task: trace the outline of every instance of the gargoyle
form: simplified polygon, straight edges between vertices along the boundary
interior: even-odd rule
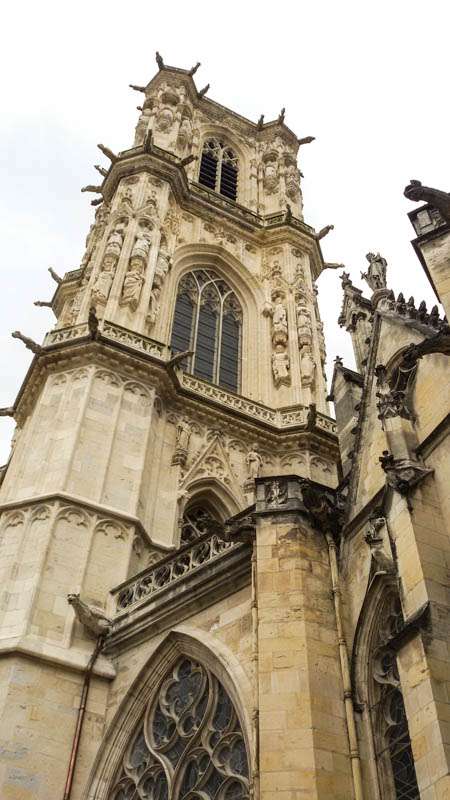
[[[103,177],[106,177],[108,173],[108,172],[105,168],[100,165],[95,164],[94,167]]]
[[[189,71],[189,75],[192,76],[195,74],[201,65],[201,62],[197,62]]]
[[[135,85],[133,84],[129,84],[129,87],[136,91],[140,92],[145,93],[147,87]]]
[[[175,354],[167,363],[167,366],[171,368],[175,367],[177,365],[181,362],[186,358],[194,354],[194,351],[186,351]]]
[[[316,240],[320,240],[326,236],[331,230],[334,230],[334,225],[328,225],[324,227],[316,234]]]
[[[210,85],[209,83],[198,92],[198,96],[201,97],[205,96],[210,87]]]
[[[257,124],[257,128],[258,130],[262,130],[264,122],[264,114],[261,114],[260,118],[258,120]]]
[[[180,161],[180,167],[184,167],[196,160],[197,160],[198,157],[192,154],[191,154],[184,158]]]
[[[109,632],[111,625],[111,620],[103,614],[103,612],[93,606],[91,606],[81,600],[79,594],[67,594],[67,602],[72,606],[77,618],[84,627],[87,630],[96,637],[104,636]]]
[[[310,143],[314,141],[316,137],[312,136],[308,136],[301,138],[297,139],[297,142],[299,146]]]
[[[164,68],[164,62],[162,57],[158,51],[156,51],[155,56],[158,67],[160,70]]]
[[[34,354],[38,354],[42,352],[43,348],[32,339],[24,335],[19,331],[15,331],[11,334],[13,338],[20,339],[25,345],[27,349],[31,350]]]
[[[0,408],[0,416],[8,416],[13,417],[14,415],[14,408],[12,407],[2,407],[4,408]]]
[[[52,302],[50,301],[41,301],[37,300],[39,301],[34,301],[34,303],[33,304],[38,307],[47,307],[52,308]]]
[[[277,120],[278,124],[283,124],[285,119],[285,111],[286,109],[284,107],[282,108]]]
[[[81,188],[81,192],[91,192],[95,193],[102,194],[102,188],[101,186],[93,185],[87,185]]]
[[[62,283],[62,278],[56,273],[52,267],[49,267],[48,270],[50,274],[53,279],[58,285]]]
[[[411,201],[424,201],[428,203],[439,211],[446,222],[450,224],[450,193],[422,185],[421,181],[415,180],[411,180],[409,185],[404,188],[404,196]]]
[[[100,143],[97,146],[108,159],[113,163],[114,163],[118,160],[118,156],[112,152],[109,148],[104,145]]]

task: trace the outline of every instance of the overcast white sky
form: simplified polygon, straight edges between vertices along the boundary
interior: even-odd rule
[[[50,299],[54,286],[46,270],[52,264],[60,274],[78,266],[92,215],[89,195],[80,193],[80,187],[99,178],[92,165],[103,161],[95,143],[101,141],[116,151],[131,146],[140,96],[128,88],[129,83],[145,84],[156,71],[154,53],[157,48],[168,64],[188,68],[198,60],[203,63],[196,76],[198,89],[210,82],[209,96],[256,121],[262,112],[269,121],[286,105],[286,122],[299,136],[316,135],[316,141],[300,150],[306,221],[318,228],[333,222],[336,229],[323,242],[325,259],[345,263],[356,284],[362,286],[358,273],[366,267],[365,252],[378,249],[388,259],[390,287],[433,304],[435,299],[410,244],[413,232],[406,214],[414,207],[401,194],[410,177],[443,189],[450,189],[448,75],[448,39],[450,7],[446,0],[376,0],[303,0],[281,3],[252,0],[222,3],[179,0],[168,2],[96,0],[71,2],[30,1],[6,5],[2,10],[2,46],[0,52],[1,108],[4,116],[0,135],[1,277],[0,306],[0,406],[12,405],[31,359],[31,353],[9,335],[16,328],[39,341],[53,324],[51,311],[32,306],[35,299]],[[341,301],[340,283],[336,273],[326,272],[319,281],[321,309],[326,328],[329,367],[338,352],[352,365],[349,337],[336,324]],[[6,460],[13,426],[9,419],[0,419],[0,464]]]

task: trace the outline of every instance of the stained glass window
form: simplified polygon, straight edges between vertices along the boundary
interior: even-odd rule
[[[238,160],[235,152],[222,141],[212,138],[205,141],[203,148],[199,173],[199,183],[200,183],[216,191],[232,200],[236,200],[237,194],[238,168]]]
[[[195,660],[182,656],[168,672],[148,706],[124,757],[119,777],[109,796],[110,800],[249,800],[249,770],[247,752],[239,721],[233,704],[223,686],[212,672]]]
[[[399,800],[420,800],[407,719],[397,666],[396,655],[389,643],[403,619],[398,598],[391,594],[385,600],[379,612],[380,623],[373,642],[371,655],[372,675],[372,696],[371,713],[375,737],[376,755],[380,782],[384,792],[383,797]]]
[[[172,329],[171,346],[174,353],[193,350],[195,354],[187,359],[183,367],[202,378],[222,386],[235,392],[239,390],[240,374],[242,310],[236,297],[224,281],[211,270],[197,269],[183,276],[179,283]]]

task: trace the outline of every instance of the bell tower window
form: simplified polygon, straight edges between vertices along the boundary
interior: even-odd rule
[[[205,141],[203,148],[200,166],[199,177],[199,183],[208,187],[232,200],[236,200],[237,196],[238,164],[238,159],[233,149],[227,146],[220,140],[212,138]]]
[[[238,392],[240,387],[242,310],[236,296],[223,280],[210,270],[198,269],[183,276],[179,283],[172,328],[171,347],[174,353],[190,350],[195,353],[186,360],[184,367],[192,373],[203,379],[220,385],[234,392]]]

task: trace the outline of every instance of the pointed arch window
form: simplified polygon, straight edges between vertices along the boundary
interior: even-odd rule
[[[238,159],[236,154],[233,149],[217,138],[210,138],[205,141],[203,147],[200,165],[199,176],[199,183],[208,187],[232,200],[236,200],[237,196],[238,174]]]
[[[198,504],[188,507],[184,513],[181,528],[181,546],[188,544],[193,544],[195,540],[203,536],[208,533],[213,533],[219,523],[219,517],[204,503]]]
[[[107,800],[249,800],[249,765],[246,747],[236,710],[224,687],[210,670],[192,658],[182,655],[167,672],[158,689],[148,704],[139,726],[125,754],[119,778]]]
[[[384,797],[399,800],[420,800],[407,719],[397,667],[396,654],[389,645],[389,640],[398,632],[402,617],[399,599],[390,593],[379,609],[379,625],[372,643],[370,655],[371,672],[370,699],[370,710],[374,737],[376,758],[379,778]]]
[[[242,310],[236,296],[223,280],[210,270],[198,269],[183,276],[179,283],[172,328],[171,347],[174,353],[190,350],[195,354],[188,358],[184,366],[195,375],[235,392],[239,391],[240,379]]]

